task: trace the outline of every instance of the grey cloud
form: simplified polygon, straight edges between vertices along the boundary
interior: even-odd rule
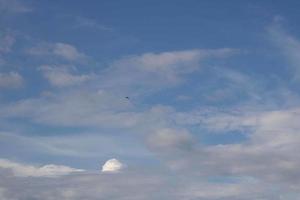
[[[171,150],[177,149],[186,150],[191,148],[194,142],[193,143],[193,138],[192,136],[187,130],[177,129],[163,128],[165,129],[160,129],[156,131],[153,133],[148,134],[147,141],[148,145],[154,150],[158,150],[159,151],[164,150],[168,150],[173,149]]]
[[[204,114],[190,115],[189,119],[186,123],[198,124],[211,130],[218,130],[222,135],[229,131],[236,130],[246,132],[248,139],[238,144],[225,144],[202,146],[198,146],[189,152],[179,156],[176,151],[170,152],[167,158],[165,155],[166,162],[172,169],[181,170],[191,173],[200,174],[204,176],[218,175],[245,176],[251,176],[265,181],[280,183],[289,187],[293,187],[299,183],[300,174],[297,169],[300,163],[300,157],[295,153],[299,151],[300,142],[299,133],[299,108],[295,107],[290,109],[255,112],[242,110],[238,113],[234,113],[214,112],[210,115]]]
[[[99,199],[109,199],[128,200],[132,199],[143,200],[157,200],[162,199],[171,200],[193,200],[197,199],[210,200],[249,200],[253,199],[282,200],[289,200],[287,193],[297,195],[297,191],[286,188],[279,185],[273,185],[244,177],[238,179],[234,182],[224,183],[213,183],[199,177],[190,177],[167,173],[158,170],[155,171],[147,169],[143,170],[128,170],[121,173],[113,174],[89,173],[65,176],[54,179],[41,177],[39,178],[26,177],[28,178],[13,177],[4,173],[0,173],[1,178],[0,187],[0,194],[8,199],[22,200],[27,199],[39,199],[52,200],[56,199],[69,200],[89,199],[93,200]]]

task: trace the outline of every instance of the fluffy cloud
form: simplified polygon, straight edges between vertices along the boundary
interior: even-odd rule
[[[27,50],[28,53],[32,55],[39,56],[52,56],[56,57],[61,58],[68,61],[81,61],[86,59],[86,55],[85,54],[78,51],[77,48],[69,44],[63,43],[56,43],[52,44],[48,43],[40,43],[38,45]]]
[[[66,69],[65,67],[61,66],[52,67],[50,66],[42,66],[41,69],[43,73],[43,74],[53,86],[62,87],[75,85],[79,85],[91,79],[91,76],[89,75],[77,75],[73,74]]]
[[[76,172],[80,172],[85,171],[81,169],[77,169],[66,166],[60,165],[53,165],[53,164],[41,166],[42,167],[36,167],[34,166],[21,164],[7,160],[3,159],[0,159],[0,168],[11,170],[14,175],[18,177],[56,177]]]
[[[53,54],[60,56],[68,60],[76,60],[81,59],[85,57],[85,55],[81,53],[73,46],[69,44],[61,43],[55,43],[53,49]]]
[[[23,79],[21,75],[19,73],[15,72],[11,72],[7,73],[0,73],[0,88],[15,88],[19,87],[23,85]]]
[[[114,159],[111,159],[107,160],[103,166],[102,167],[102,172],[109,173],[116,173],[121,171],[124,167],[124,166],[119,160],[112,158]]]

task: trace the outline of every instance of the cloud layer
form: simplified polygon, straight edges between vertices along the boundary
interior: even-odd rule
[[[258,18],[257,6],[265,8],[265,3],[229,3],[194,2],[186,4],[163,1],[159,7],[148,4],[141,6],[129,2],[84,4],[78,2],[71,4],[62,1],[33,2],[0,0],[0,200],[77,200],[81,199],[152,200],[297,200],[300,193],[300,158],[297,154],[300,146],[299,129],[300,112],[299,67],[300,41],[297,26],[288,27],[283,17]],[[279,9],[284,10],[288,3]]]

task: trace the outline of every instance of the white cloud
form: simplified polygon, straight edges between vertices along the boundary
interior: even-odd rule
[[[24,82],[22,77],[19,73],[15,72],[11,72],[7,73],[0,73],[0,88],[17,88],[23,85],[23,81]]]
[[[52,43],[54,44],[46,43],[41,43],[36,46],[29,49],[27,51],[29,54],[37,56],[52,56],[64,59],[70,61],[82,61],[86,59],[88,57],[84,54],[77,50],[77,48],[72,45],[65,43]]]
[[[54,165],[52,164],[39,167],[34,166],[30,165],[26,165],[18,163],[3,159],[0,159],[0,168],[8,169],[12,171],[15,176],[20,177],[58,177],[63,175],[67,175],[74,172],[81,172],[85,171],[81,169],[77,169],[66,166],[60,165]]]
[[[225,48],[225,49],[206,50],[201,49],[178,51],[174,51],[158,53],[147,53],[139,55],[128,56],[114,62],[107,70],[103,77],[105,81],[104,86],[116,87],[121,88],[127,87],[143,88],[141,89],[149,88],[154,89],[163,88],[167,86],[173,86],[184,80],[184,76],[196,71],[201,67],[201,61],[213,58],[223,58],[237,52],[237,50]]]
[[[109,173],[116,173],[121,171],[124,167],[124,166],[119,160],[112,158],[114,159],[111,159],[107,160],[103,166],[102,167],[102,172]]]
[[[43,74],[53,86],[62,87],[68,86],[79,85],[91,79],[91,75],[76,75],[69,72],[65,67],[61,66],[53,66],[55,67],[49,66],[42,66],[40,69],[42,70]]]
[[[79,52],[75,47],[69,44],[61,43],[55,43],[53,49],[53,53],[58,56],[62,57],[68,60],[72,60],[71,61],[83,59],[85,56],[84,54]]]

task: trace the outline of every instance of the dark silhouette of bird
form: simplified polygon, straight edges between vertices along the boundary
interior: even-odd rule
[[[124,97],[129,100],[129,97],[128,96]]]

